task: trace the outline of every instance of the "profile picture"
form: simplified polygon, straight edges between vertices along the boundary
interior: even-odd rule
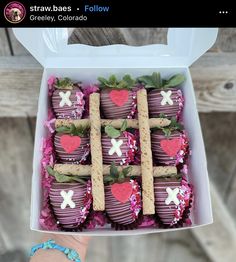
[[[25,17],[26,13],[25,7],[19,2],[13,1],[15,2],[10,2],[9,5],[8,3],[4,9],[4,15],[7,21],[9,21],[11,23],[18,23],[22,21]]]

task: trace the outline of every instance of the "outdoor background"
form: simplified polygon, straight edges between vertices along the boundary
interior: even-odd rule
[[[236,230],[235,225],[236,203],[236,29],[230,28],[221,28],[216,43],[207,54],[203,55],[191,68],[207,155],[214,215],[214,224],[200,229],[133,237],[99,237],[92,239],[88,254],[87,262],[141,262],[145,261],[154,262],[186,261],[193,262],[218,261],[230,262],[235,261],[236,253]],[[27,253],[31,246],[40,236],[36,233],[29,230],[31,180],[35,119],[42,68],[18,42],[14,37],[11,29],[1,29],[0,30],[0,189],[0,262],[28,262]],[[71,33],[70,43],[77,42],[98,45],[117,43],[125,43],[133,45],[139,45],[166,42],[166,29],[124,29],[104,29],[77,29]]]

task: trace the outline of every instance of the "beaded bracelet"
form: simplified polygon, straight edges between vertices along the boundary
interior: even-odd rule
[[[68,248],[61,246],[57,244],[56,244],[54,240],[51,239],[43,243],[39,244],[36,245],[32,247],[31,251],[30,256],[32,256],[40,249],[45,249],[43,250],[49,249],[53,249],[58,250],[62,252],[66,255],[69,260],[77,262],[81,262],[79,254],[73,249]]]

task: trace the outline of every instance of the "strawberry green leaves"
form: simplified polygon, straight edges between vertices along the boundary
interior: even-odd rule
[[[127,122],[128,121],[124,120],[121,126],[120,131],[123,132],[127,129]]]
[[[58,183],[69,183],[78,182],[82,184],[86,184],[86,181],[81,178],[78,176],[73,175],[72,177],[72,175],[68,176],[57,172],[58,171],[54,171],[52,167],[48,166],[47,165],[47,170],[48,174],[54,177]]]
[[[73,123],[71,124],[69,125],[71,126],[61,126],[57,128],[56,127],[56,132],[66,134],[70,134],[74,136],[77,136],[84,137],[88,135],[88,130],[90,129],[86,126],[82,126],[76,127]]]
[[[147,75],[139,77],[137,80],[141,83],[145,85],[145,88],[155,88],[157,89],[174,87],[178,86],[184,82],[185,80],[185,76],[181,74],[177,74],[168,79],[161,79],[161,76],[159,72],[153,72],[153,74],[151,75]]]
[[[104,88],[119,89],[131,89],[135,84],[135,80],[131,78],[131,76],[130,75],[126,75],[120,80],[117,79],[115,75],[111,75],[108,79],[102,78],[104,77],[99,77],[98,80],[100,83],[100,88]]]
[[[138,81],[144,84],[146,88],[161,88],[162,86],[162,82],[161,78],[160,73],[153,72],[153,74],[152,75],[148,75],[142,76],[138,78]]]
[[[165,88],[176,87],[183,83],[186,80],[184,75],[182,74],[178,74],[174,75],[168,79],[162,79],[160,73],[158,72],[153,72],[152,75],[145,75],[137,78],[137,81],[133,80],[130,75],[126,75],[120,80],[117,79],[115,75],[111,75],[108,79],[101,77],[97,78],[100,83],[100,88],[124,89],[131,89],[136,83],[137,82],[141,83],[145,85],[145,88],[152,88],[161,89]]]
[[[170,137],[170,136],[172,132],[177,130],[178,131],[182,131],[184,128],[182,124],[178,123],[176,119],[175,118],[171,118],[171,123],[167,126],[165,127],[157,126],[152,130],[158,129],[162,130],[166,137]],[[164,117],[160,115],[160,117],[164,118]]]
[[[175,75],[168,79],[165,84],[164,87],[174,87],[178,86],[183,83],[186,79],[184,75],[180,74],[176,74],[178,75]]]
[[[60,78],[62,79],[56,78],[55,88],[60,89],[73,89],[74,84],[70,78],[66,77],[64,78]]]
[[[117,129],[109,125],[105,127],[105,133],[111,138],[116,138],[120,136],[121,134],[120,130]]]
[[[117,129],[110,125],[109,125],[105,127],[105,133],[111,138],[118,138],[122,133],[123,132],[127,129],[127,122],[125,119],[122,124],[120,129]]]
[[[117,167],[113,162],[110,167],[110,174],[104,177],[104,182],[110,184],[118,183],[122,183],[127,180],[127,176],[128,178],[131,171],[132,167],[130,166],[123,168],[122,169],[120,172]]]

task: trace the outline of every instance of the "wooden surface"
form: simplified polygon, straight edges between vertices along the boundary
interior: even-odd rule
[[[204,55],[190,68],[196,95],[198,110],[201,112],[226,111],[224,112],[236,111],[236,52],[234,53],[208,53]],[[31,116],[35,116],[37,111],[37,104],[42,73],[42,68],[32,57],[27,56],[0,57],[0,116],[3,117],[5,116],[20,117],[28,115]]]
[[[94,238],[91,243],[88,261],[126,261],[142,261],[146,258],[154,262],[157,254],[161,261],[170,261],[176,258],[176,262],[184,258],[187,261],[208,261],[204,251],[208,254],[212,261],[221,261],[222,257],[229,258],[235,255],[235,245],[233,220],[226,209],[225,204],[227,204],[232,215],[236,213],[233,206],[232,198],[229,202],[229,196],[233,198],[234,194],[234,188],[229,188],[229,182],[234,183],[235,165],[234,158],[236,151],[236,135],[235,131],[231,132],[236,116],[232,113],[230,114],[217,113],[213,114],[201,114],[201,121],[204,133],[209,163],[209,168],[211,180],[217,182],[220,195],[216,189],[212,187],[213,197],[213,206],[215,223],[210,226],[197,229],[190,231],[185,231],[146,236],[132,237],[102,238]],[[0,213],[1,226],[0,243],[0,255],[5,250],[11,250],[12,248],[25,249],[30,246],[32,237],[37,238],[37,235],[29,231],[29,208],[31,167],[33,144],[33,136],[35,119],[19,118],[17,119],[10,118],[3,119],[4,127],[1,131],[1,136],[0,145],[3,152],[8,152],[8,154],[1,154],[1,165],[0,208],[5,211]],[[228,131],[224,134],[223,128],[217,128],[219,120],[223,126],[228,126]],[[229,135],[231,138],[231,151],[226,150],[229,146]],[[218,137],[221,143],[214,143]],[[17,221],[15,216],[16,212],[22,216],[17,215]],[[98,257],[102,260],[93,260]],[[225,248],[220,248],[223,243]],[[137,250],[143,251],[137,254]],[[202,250],[198,245],[202,245]],[[224,259],[224,261],[232,261],[230,260]]]
[[[0,56],[6,56],[11,55],[10,48],[9,49],[9,44],[7,36],[7,32],[6,29],[2,28],[0,28]]]
[[[30,183],[32,168],[33,137],[35,125],[35,117],[38,93],[42,70],[39,65],[15,39],[11,30],[0,29],[0,118],[1,122],[0,137],[0,179],[0,261],[9,262],[27,262],[26,252],[39,235],[29,230],[30,196]],[[236,196],[236,164],[235,160],[236,150],[236,113],[220,113],[200,114],[201,121],[206,147],[213,203],[214,217],[214,224],[203,228],[167,233],[135,237],[93,238],[89,250],[88,261],[119,262],[117,261],[138,262],[147,260],[151,262],[188,261],[223,261],[230,262],[234,261],[236,256],[235,223],[236,208],[235,204]],[[230,28],[222,28],[213,48],[192,66],[191,71],[195,87],[198,108],[201,112],[224,111],[236,111],[236,82],[236,29]],[[76,30],[70,40],[97,44],[101,43],[106,35],[105,43],[113,43],[118,40],[135,45],[157,43],[166,43],[166,29],[124,29],[114,30],[98,29],[104,36],[100,37],[97,30],[96,38],[92,39],[91,31]]]
[[[33,141],[32,129],[33,129],[36,121],[25,118],[8,119],[2,118],[1,121],[0,138],[0,146],[1,150],[0,157],[0,179],[1,177],[0,187],[0,255],[4,249],[11,250],[13,247],[18,249],[25,248],[31,245],[33,233],[32,234],[29,228],[30,208],[30,200],[32,165]]]
[[[221,28],[216,42],[211,51],[204,55],[191,67],[191,71],[196,94],[198,110],[201,112],[226,111],[224,112],[236,111],[236,40],[236,28]],[[42,72],[42,68],[39,63],[32,58],[29,54],[14,37],[12,30],[0,29],[0,117],[7,117],[9,116],[20,117],[28,115],[35,116],[37,111],[37,103]],[[134,45],[150,44],[155,43],[166,43],[166,29],[144,28],[145,29],[113,28],[106,28],[86,29],[85,28],[73,30],[69,40],[70,44],[79,42],[86,44],[101,45],[119,43]]]

